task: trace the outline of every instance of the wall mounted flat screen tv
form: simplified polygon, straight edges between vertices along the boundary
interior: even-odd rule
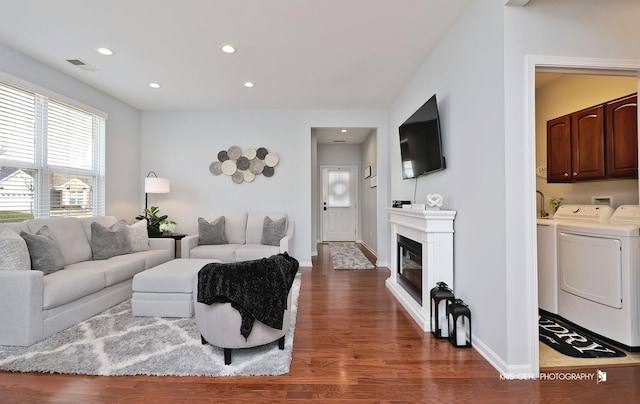
[[[445,158],[442,154],[442,141],[436,96],[435,94],[399,127],[400,146],[402,165],[402,171],[403,179],[409,179],[445,169]]]

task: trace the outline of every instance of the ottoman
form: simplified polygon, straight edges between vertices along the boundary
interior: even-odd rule
[[[207,264],[220,261],[212,259],[175,259],[134,275],[132,286],[133,291],[131,302],[133,316],[172,317],[192,317],[194,313],[193,282],[197,277],[198,271]]]

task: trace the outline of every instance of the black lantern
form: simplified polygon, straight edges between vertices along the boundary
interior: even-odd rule
[[[449,341],[456,347],[471,347],[471,315],[469,307],[460,299],[455,299],[451,304],[447,306],[447,313],[449,332]]]
[[[453,292],[445,282],[437,282],[436,287],[432,288],[430,292],[431,302],[431,328],[432,332],[437,339],[447,338],[449,334],[449,328],[447,328],[447,306],[455,300],[455,297]]]

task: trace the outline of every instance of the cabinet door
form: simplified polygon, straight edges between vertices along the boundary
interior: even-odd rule
[[[573,181],[577,181],[599,179],[605,178],[604,127],[604,105],[599,105],[571,114],[572,150],[572,171]]]
[[[605,114],[606,128],[607,162],[607,176],[611,178],[638,178],[638,137],[637,114],[637,96],[636,94],[606,103],[606,116]]]
[[[571,124],[570,115],[559,117],[547,122],[547,182],[572,182],[571,169]]]

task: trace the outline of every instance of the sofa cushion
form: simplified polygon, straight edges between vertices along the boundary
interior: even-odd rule
[[[83,272],[91,272],[100,273],[104,280],[104,286],[108,287],[130,279],[136,274],[146,269],[144,259],[134,254],[118,255],[106,260],[87,261],[78,263],[65,267],[64,271]]]
[[[228,244],[228,241],[225,236],[225,216],[221,216],[211,222],[208,221],[202,217],[198,218],[198,225],[199,245],[213,245]]]
[[[44,277],[43,309],[51,309],[76,300],[95,292],[102,290],[105,286],[105,277],[102,271],[71,271],[64,269]]]
[[[264,220],[263,230],[262,233],[261,244],[265,245],[274,246],[279,246],[281,239],[285,236],[287,223],[287,218],[285,217],[274,221],[268,215]]]
[[[18,233],[6,227],[0,227],[0,270],[31,270],[31,265],[30,256],[26,242]]]
[[[241,246],[238,244],[223,244],[219,245],[200,245],[193,248],[190,252],[190,258],[194,258],[215,259],[225,262],[235,262],[236,260],[235,253],[236,249]]]
[[[263,213],[257,213],[253,212],[248,214],[247,222],[246,235],[246,244],[261,244],[262,240],[264,221],[267,216],[271,219],[275,221],[283,218],[287,218],[287,215],[284,213],[273,212]],[[286,233],[286,226],[285,231]]]
[[[82,223],[79,218],[71,217],[51,217],[47,218],[29,219],[26,222],[31,234],[37,232],[42,226],[47,225],[50,230],[57,241],[64,258],[64,264],[67,265],[83,261],[90,260],[92,256],[91,247],[88,239],[84,231]]]
[[[130,255],[138,259],[142,259],[145,263],[145,268],[148,269],[169,261],[174,260],[174,255],[169,251],[164,249],[160,250],[154,249],[149,249],[149,250],[131,253]]]
[[[225,236],[229,244],[245,244],[246,240],[247,216],[247,212],[233,213],[215,213],[207,215],[206,219],[210,221],[221,216],[225,216]]]
[[[280,253],[279,246],[274,246],[258,244],[248,244],[240,246],[235,252],[235,257],[237,262],[244,261],[255,260],[263,258],[267,258],[273,255]]]
[[[32,269],[42,271],[45,275],[50,274],[63,268],[64,266],[64,259],[61,251],[56,239],[46,224],[34,234],[28,233],[23,231],[19,234],[26,242],[29,252]]]
[[[132,252],[137,252],[149,250],[149,240],[147,226],[147,219],[143,219],[131,225],[127,225],[127,230]]]
[[[128,235],[125,220],[120,220],[108,228],[97,222],[91,223],[91,247],[94,260],[104,260],[119,255],[131,253],[131,247]]]

